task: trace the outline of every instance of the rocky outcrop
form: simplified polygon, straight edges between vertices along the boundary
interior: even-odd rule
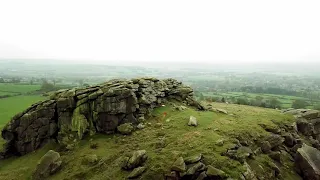
[[[200,154],[199,155],[191,156],[184,159],[183,157],[179,157],[179,158],[175,160],[171,167],[171,172],[165,175],[165,179],[184,180],[200,180],[209,179],[207,180],[214,179],[227,179],[227,177],[226,173],[221,170],[216,168],[211,165],[206,165],[204,161],[203,160],[203,156],[204,155]]]
[[[293,114],[296,118],[296,130],[300,133],[308,137],[313,138],[310,140],[314,141],[313,144],[314,147],[320,146],[320,142],[319,144],[320,138],[320,111],[316,110],[300,109],[292,109],[294,110],[289,110],[284,112],[284,113],[289,114]]]
[[[152,78],[140,78],[142,79],[122,80],[112,80],[102,84],[81,89],[77,89],[61,90],[54,93],[49,100],[36,103],[24,111],[14,116],[10,122],[2,129],[2,136],[7,142],[4,149],[4,156],[14,155],[22,155],[33,151],[45,144],[51,139],[56,139],[62,144],[67,144],[81,138],[87,134],[102,133],[114,133],[119,125],[126,123],[139,124],[138,120],[142,119],[152,111],[152,109],[171,99],[179,101],[204,111],[204,109],[193,97],[193,90],[189,87],[173,79],[160,80]]]

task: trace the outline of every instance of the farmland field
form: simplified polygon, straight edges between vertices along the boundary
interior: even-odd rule
[[[32,104],[41,100],[44,100],[45,98],[41,96],[14,96],[16,97],[12,97],[1,99],[0,100],[0,129],[9,121],[11,117],[15,115],[17,113],[24,110]]]
[[[12,92],[4,92],[0,91],[0,96],[12,96],[17,95],[20,93]]]
[[[285,95],[267,94],[252,93],[240,92],[228,92],[224,93],[216,92],[208,92],[202,94],[206,97],[212,97],[221,98],[223,97],[229,100],[233,98],[240,98],[240,97],[249,99],[249,100],[254,98],[258,96],[263,97],[261,98],[268,99],[275,98],[279,100],[282,108],[290,108],[292,105],[293,101],[300,99],[303,100],[307,101],[310,105],[306,108],[313,108],[313,104],[314,105],[317,103],[319,103],[319,100],[315,100],[312,102],[310,102],[310,99],[302,97],[292,96]]]
[[[6,125],[14,115],[24,110],[34,103],[38,102],[38,101],[46,99],[44,98],[46,97],[38,96],[13,96],[15,97],[11,97],[0,99],[0,130]],[[2,138],[0,136],[0,149],[2,148],[1,146],[4,142]]]
[[[38,90],[40,89],[40,85],[33,85],[21,84],[5,83],[0,83],[0,92],[5,93],[3,92],[14,93],[26,93]]]

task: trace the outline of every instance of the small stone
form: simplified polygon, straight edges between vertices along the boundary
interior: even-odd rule
[[[285,140],[284,138],[279,135],[275,134],[271,134],[273,135],[269,136],[267,141],[268,141],[271,147],[271,149],[275,148],[281,145]]]
[[[222,139],[220,139],[216,141],[216,145],[219,146],[223,146],[224,144],[224,140]]]
[[[269,153],[271,150],[271,146],[269,142],[268,141],[264,141],[261,145],[261,149],[263,153]]]
[[[141,165],[146,161],[148,157],[145,150],[137,150],[139,151],[135,151],[132,156],[128,161],[127,166],[126,165],[125,169],[132,169]]]
[[[257,179],[249,164],[246,162],[244,163],[244,167],[246,170],[243,174],[243,176],[244,180],[257,180]]]
[[[188,124],[188,126],[196,126],[194,127],[198,126],[198,124],[197,120],[194,116],[190,116]]]
[[[156,149],[163,148],[166,146],[165,138],[159,138],[155,145]]]
[[[197,163],[188,169],[186,175],[193,175],[197,172],[199,171],[203,171],[205,167],[205,165],[203,163],[199,162]]]
[[[134,129],[131,123],[123,123],[125,124],[121,124],[121,125],[117,127],[117,129],[120,133],[124,135],[128,135],[132,133],[133,129]]]
[[[142,122],[140,123],[145,122],[145,118],[142,116],[138,118],[138,122]]]
[[[156,128],[160,128],[164,125],[161,123],[156,123],[155,126]]]
[[[272,162],[271,161],[270,165],[273,170],[274,170],[275,176],[276,177],[278,177],[280,175],[281,171],[280,169],[277,165]]]
[[[171,171],[170,173],[165,175],[165,180],[179,180],[180,178],[180,177],[179,173],[175,171]]]
[[[130,158],[128,157],[119,157],[119,158],[115,160],[114,164],[115,164],[120,167],[124,169],[126,169],[127,165],[128,162]],[[100,165],[101,160],[99,163]]]
[[[258,155],[262,153],[261,147],[259,147],[252,152],[256,155]]]
[[[270,158],[278,162],[281,162],[281,154],[278,150],[277,152],[271,152],[269,155]]]
[[[82,163],[85,164],[89,165],[87,164],[93,164],[97,163],[98,159],[97,155],[93,154],[89,155],[87,155],[82,159]]]
[[[191,164],[199,162],[202,158],[203,157],[202,154],[198,154],[200,155],[191,156],[184,159],[184,162],[187,164]]]
[[[166,118],[166,122],[170,122],[171,120],[169,117],[167,120]]]
[[[196,180],[204,180],[207,176],[207,175],[205,171],[201,173],[200,174]]]
[[[136,178],[143,174],[145,172],[146,168],[144,167],[140,167],[136,168],[128,175],[128,179],[131,179]]]
[[[214,112],[216,112],[224,114],[228,114],[228,112],[226,110],[218,108],[211,108],[210,110]]]
[[[183,158],[181,157],[179,157],[173,164],[171,170],[179,172],[183,172],[186,171],[186,166]]]
[[[206,173],[208,177],[213,178],[222,178],[226,177],[226,176],[225,172],[214,167],[210,165],[206,167],[208,168]]]
[[[293,147],[295,145],[296,141],[291,134],[287,134],[284,136],[285,140],[284,142],[286,146],[291,147]]]
[[[137,127],[139,129],[144,129],[145,127],[146,126],[142,124],[144,123],[139,123]]]

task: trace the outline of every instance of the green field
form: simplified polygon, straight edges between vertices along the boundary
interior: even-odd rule
[[[10,92],[4,92],[0,91],[0,96],[14,96],[19,94],[20,93]]]
[[[41,86],[39,85],[33,85],[21,84],[5,83],[0,83],[0,92],[22,93],[26,93],[34,91],[39,90]]]
[[[1,99],[0,100],[0,130],[11,118],[11,117],[20,112],[24,110],[32,104],[41,100],[44,100],[45,98],[41,96],[14,96],[16,97],[12,97]]]
[[[310,99],[302,97],[292,96],[283,95],[267,94],[252,93],[240,92],[229,92],[225,93],[215,92],[208,92],[202,94],[206,97],[215,97],[220,98],[224,97],[228,100],[229,100],[233,97],[235,98],[239,98],[241,97],[246,98],[249,100],[254,98],[258,96],[262,97],[265,99],[269,99],[274,98],[278,99],[281,103],[281,107],[284,108],[290,108],[292,105],[293,101],[299,99],[307,101],[310,105],[306,108],[313,108],[313,104],[314,105],[320,102],[319,100],[315,100],[312,102],[310,102]]]

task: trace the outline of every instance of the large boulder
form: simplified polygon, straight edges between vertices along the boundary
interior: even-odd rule
[[[11,155],[23,155],[33,151],[41,147],[51,139],[58,139],[59,142],[65,142],[63,139],[69,138],[68,142],[78,142],[77,140],[81,139],[86,135],[91,135],[96,132],[109,134],[117,132],[117,127],[122,124],[131,123],[135,126],[139,124],[139,120],[151,113],[154,108],[160,106],[165,102],[169,100],[176,100],[197,108],[202,111],[203,108],[195,99],[191,88],[174,79],[169,79],[161,80],[153,78],[139,78],[141,79],[123,80],[112,80],[95,86],[84,88],[78,88],[56,91],[51,95],[49,100],[39,102],[32,105],[24,111],[15,115],[7,125],[2,129],[2,136],[7,142],[4,149],[3,157],[7,157]],[[126,130],[125,134],[131,133]],[[121,126],[118,130],[121,132]],[[67,147],[70,144],[66,143]],[[72,137],[69,139],[71,133]]]
[[[52,150],[50,150],[41,158],[32,176],[32,179],[37,180],[42,180],[57,172],[60,169],[62,162],[61,158],[59,153]]]
[[[316,180],[320,180],[320,151],[316,149],[305,144],[304,143],[302,147],[298,149],[295,160],[295,165],[298,171],[304,178],[305,179]]]

